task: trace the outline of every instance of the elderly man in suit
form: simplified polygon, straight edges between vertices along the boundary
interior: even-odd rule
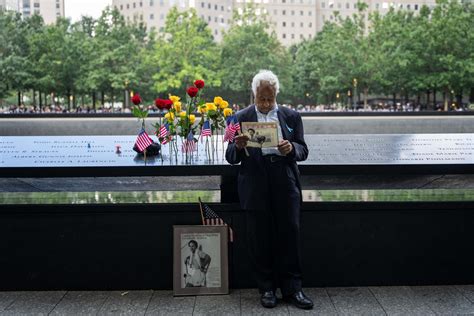
[[[246,213],[249,253],[254,269],[259,290],[261,294],[261,303],[264,307],[271,308],[277,306],[276,288],[280,287],[284,300],[289,302],[300,308],[309,309],[313,308],[313,302],[302,292],[302,283],[300,237],[300,210],[302,199],[298,168],[296,162],[305,160],[308,155],[308,149],[304,139],[302,120],[298,112],[277,105],[276,98],[279,91],[279,82],[277,76],[269,70],[260,71],[253,79],[252,86],[256,104],[239,111],[236,115],[239,122],[276,122],[279,141],[278,148],[246,148],[249,137],[239,134],[228,146],[225,159],[231,164],[240,164],[238,176],[238,190],[241,207]]]

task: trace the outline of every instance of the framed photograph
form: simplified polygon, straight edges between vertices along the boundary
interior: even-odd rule
[[[265,148],[272,147],[278,147],[278,141],[277,122],[242,122],[242,133],[250,138],[246,146],[251,147]]]
[[[173,228],[173,256],[174,260],[173,269],[173,288],[175,296],[188,295],[200,295],[229,294],[228,281],[228,226],[208,226],[190,225],[182,226],[175,225]]]

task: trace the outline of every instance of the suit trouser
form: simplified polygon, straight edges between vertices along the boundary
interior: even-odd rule
[[[301,290],[301,258],[300,235],[300,222],[301,192],[297,186],[295,176],[285,160],[275,162],[265,159],[265,168],[268,187],[261,190],[262,196],[267,202],[267,208],[246,211],[248,245],[251,262],[253,266],[258,287],[260,292],[281,288],[282,294],[285,296]]]

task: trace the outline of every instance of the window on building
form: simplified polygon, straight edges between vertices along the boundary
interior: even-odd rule
[[[221,18],[221,23],[224,23],[224,18]]]
[[[304,23],[302,22],[300,22],[300,27],[304,27]]]
[[[58,9],[60,9],[60,4],[58,2],[56,5],[57,10]]]
[[[218,5],[216,3],[215,8],[216,12],[218,9]]]
[[[341,3],[338,3],[337,5],[338,9],[341,9]]]
[[[285,27],[286,27],[286,22],[282,22],[282,26]]]
[[[164,20],[164,14],[160,14],[160,20]]]
[[[39,8],[40,7],[40,3],[34,3],[34,8]]]
[[[346,9],[350,9],[350,4],[348,3],[346,3]]]
[[[212,4],[208,3],[208,9],[211,9],[211,5]]]
[[[205,7],[205,3],[203,2],[201,2],[201,8],[204,8]]]
[[[312,26],[312,22],[309,22],[308,26],[311,28]],[[323,17],[324,17],[324,16],[323,15]]]
[[[225,10],[223,5],[222,7],[221,5],[221,11],[224,11]]]
[[[301,35],[300,33],[300,39],[303,39],[304,38],[302,33]]]
[[[282,3],[286,3],[286,0],[282,0]]]
[[[294,39],[295,37],[295,35],[293,34],[291,34],[291,39]]]
[[[304,16],[304,11],[300,11],[300,16]]]
[[[211,16],[208,16],[208,22],[211,22]]]
[[[164,0],[160,0],[160,6],[164,6]]]
[[[152,20],[154,19],[154,14],[150,14],[149,19]]]
[[[322,15],[322,16],[323,21],[327,20],[326,19],[325,15]]]
[[[325,2],[321,2],[321,8],[325,8]]]
[[[294,16],[295,15],[295,11],[293,10],[291,10],[291,15]]]
[[[282,10],[282,15],[286,15],[286,10]]]
[[[143,7],[143,2],[140,2],[139,5],[141,7]]]
[[[136,3],[134,1],[133,5],[133,8],[136,8]]]
[[[278,12],[275,8],[274,13],[274,15],[277,15],[277,11]]]
[[[216,22],[218,22],[218,17],[215,17],[214,22],[218,23]]]
[[[294,27],[295,25],[295,23],[293,22],[291,22],[291,27]]]
[[[126,7],[128,10],[130,8],[129,4],[127,4]]]
[[[331,10],[334,6],[334,3],[333,2],[329,2],[329,7]]]
[[[215,35],[218,35],[218,31],[217,28],[214,32]]]
[[[403,4],[400,4],[399,7],[401,9],[403,9]]]
[[[411,6],[410,4],[407,4],[407,9],[410,10]]]
[[[154,5],[154,0],[150,0],[149,5],[152,6]]]
[[[415,4],[414,6],[414,10],[418,10],[418,4]]]
[[[123,5],[120,5],[120,10],[123,10]]]
[[[286,39],[286,34],[284,32],[282,35],[283,40],[284,39]]]

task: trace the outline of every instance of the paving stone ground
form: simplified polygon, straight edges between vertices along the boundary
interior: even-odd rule
[[[266,309],[260,306],[258,291],[254,289],[239,289],[231,290],[229,295],[174,297],[172,291],[155,291],[151,290],[129,291],[43,291],[0,292],[0,315],[143,315],[290,315],[454,315],[474,315],[474,285],[448,285],[444,286],[405,286],[306,288],[305,293],[315,301],[314,310],[304,311],[282,302],[275,309]]]

